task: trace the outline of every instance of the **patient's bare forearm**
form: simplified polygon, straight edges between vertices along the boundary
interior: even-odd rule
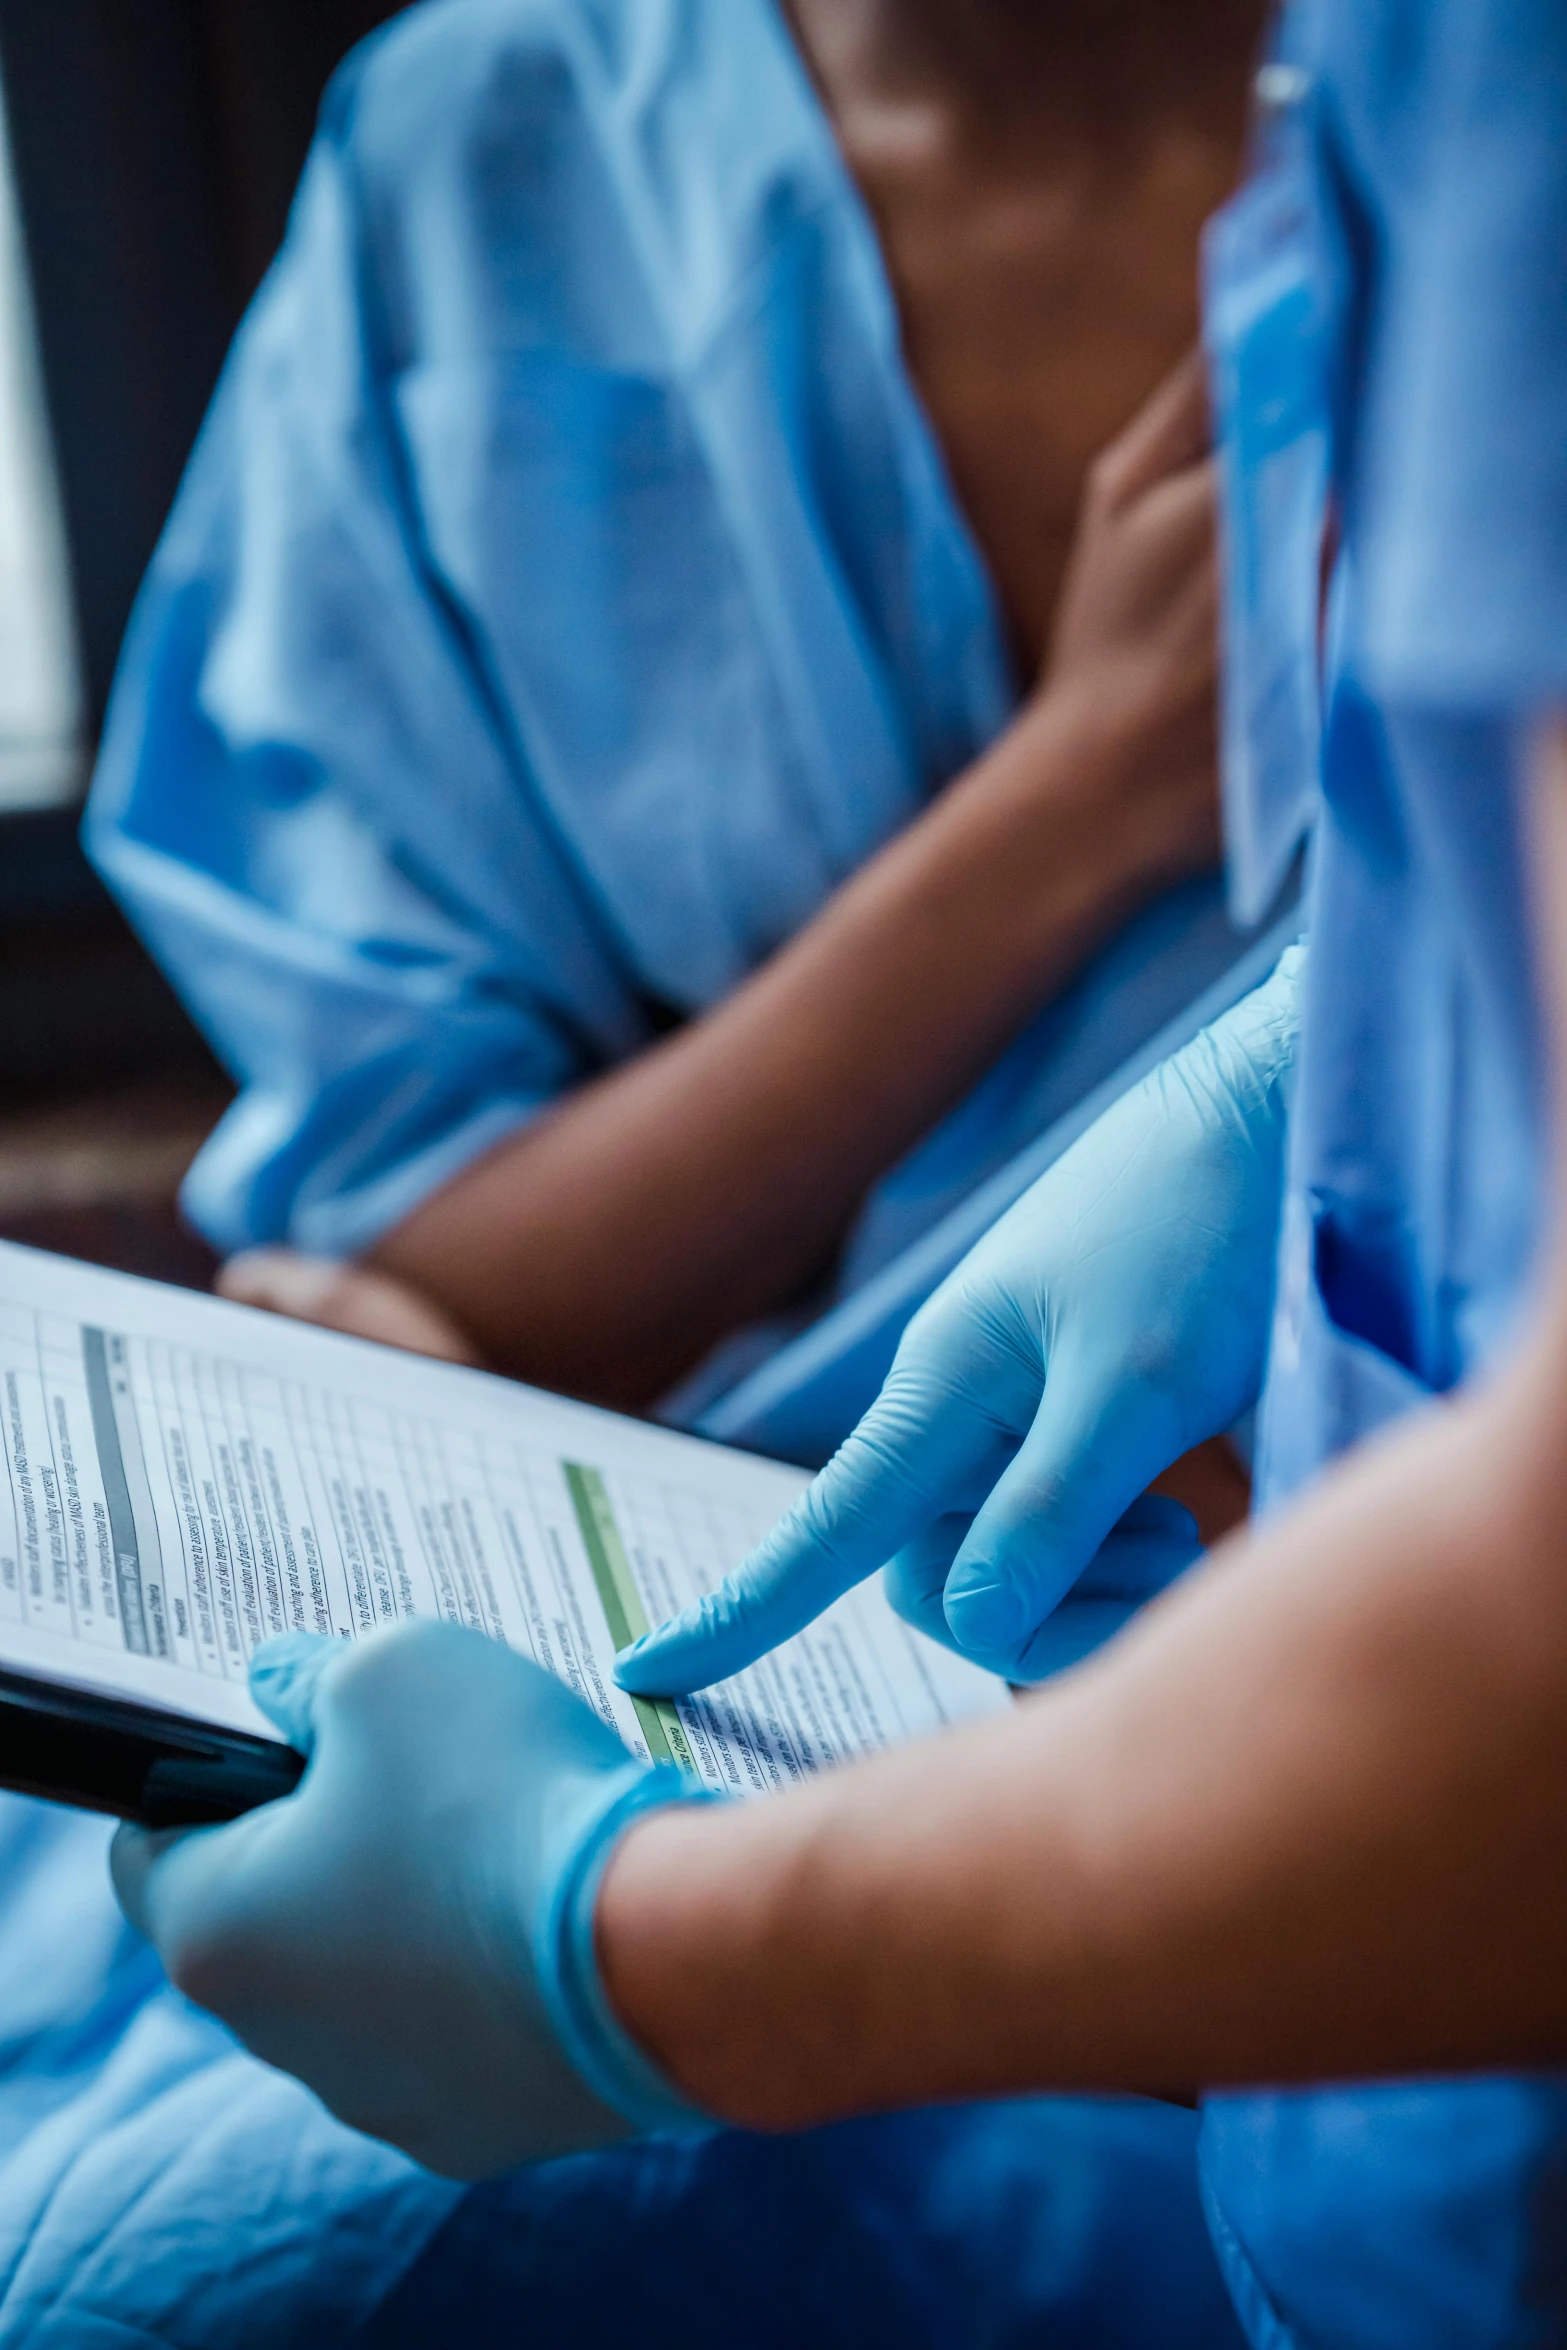
[[[1199,860],[1187,831],[1174,835],[1130,768],[1145,752],[1114,716],[1047,696],[920,822],[849,883],[798,939],[715,1013],[570,1099],[445,1187],[378,1246],[372,1261],[418,1287],[460,1321],[494,1365],[541,1383],[629,1406],[651,1399],[724,1331],[787,1300],[825,1261],[869,1186],[962,1092],[1027,1017],[1143,897]]]
[[[1185,2093],[1197,2085],[1550,2061],[1567,2053],[1567,1596],[1558,1532],[1567,1498],[1558,1401],[1547,1426],[1525,1381],[1407,1436],[1251,1546],[1234,1545],[1102,1658],[1004,1721],[883,1760],[768,1804],[654,1818],[626,1839],[600,1897],[600,1953],[610,1994],[631,2029],[690,2094],[727,2119],[779,2128],[906,2103],[1052,2086]],[[1567,1393],[1567,1360],[1541,1368],[1544,1387]]]

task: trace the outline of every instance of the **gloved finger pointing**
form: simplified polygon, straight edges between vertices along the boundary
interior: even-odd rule
[[[716,1591],[640,1639],[617,1659],[616,1678],[630,1693],[647,1696],[684,1694],[736,1674],[814,1620],[835,1599],[874,1572],[944,1510],[947,1501],[981,1491],[990,1469],[998,1470],[1016,1440],[977,1407],[906,1373],[896,1363],[878,1400],[793,1509]]]

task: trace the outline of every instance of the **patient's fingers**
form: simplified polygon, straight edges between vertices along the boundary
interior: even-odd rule
[[[437,1306],[413,1288],[377,1270],[281,1248],[261,1248],[239,1253],[223,1266],[216,1285],[220,1294],[233,1301],[410,1352],[475,1366],[481,1359],[465,1333]]]
[[[1114,509],[1127,504],[1162,479],[1199,463],[1211,448],[1211,426],[1205,365],[1201,351],[1191,350],[1095,462],[1091,475],[1092,494]]]

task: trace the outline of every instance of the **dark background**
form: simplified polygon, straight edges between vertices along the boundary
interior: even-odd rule
[[[278,246],[324,83],[352,44],[397,10],[382,0],[0,0],[0,58],[69,547],[90,726],[97,732],[126,619],[237,322]],[[92,877],[76,843],[74,812],[0,817],[0,1105],[186,1071],[220,1081],[181,1012]]]

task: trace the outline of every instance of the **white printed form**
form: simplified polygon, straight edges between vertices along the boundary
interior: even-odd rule
[[[610,1680],[614,1652],[646,1627],[714,1586],[804,1489],[805,1473],[475,1373],[392,1353],[186,1293],[0,1244],[0,1424],[7,1477],[0,1491],[0,1665],[271,1735],[245,1689],[248,1658],[260,1641],[292,1628],[353,1640],[408,1616],[442,1617],[508,1643],[570,1683],[640,1754],[677,1761],[731,1794],[760,1793],[957,1720],[1006,1709],[1005,1688],[901,1624],[872,1581],[751,1670],[691,1700],[655,1704],[626,1697]]]

